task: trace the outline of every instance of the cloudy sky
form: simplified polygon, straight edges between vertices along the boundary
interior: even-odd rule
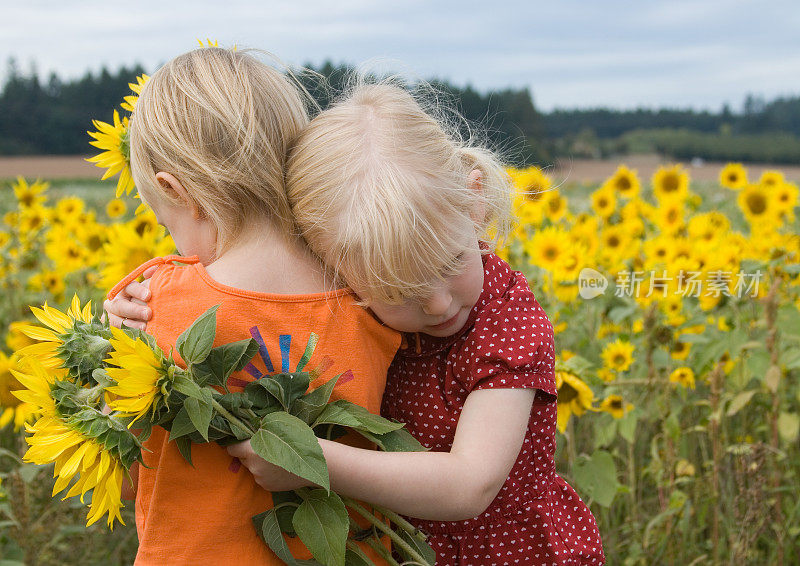
[[[267,49],[289,64],[321,63],[327,59],[355,64],[380,59],[381,67],[425,78],[437,77],[484,90],[508,87],[529,87],[539,110],[580,107],[690,107],[717,110],[726,102],[738,111],[747,92],[770,99],[783,95],[800,95],[800,4],[795,0],[672,0],[668,1],[562,0],[557,2],[489,0],[479,3],[445,0],[272,0],[138,0],[131,2],[0,0],[0,77],[5,76],[5,61],[12,56],[24,71],[34,62],[41,77],[55,71],[63,78],[79,77],[88,70],[141,63],[150,71],[169,58],[197,46],[197,38],[215,38],[222,46],[237,45]]]

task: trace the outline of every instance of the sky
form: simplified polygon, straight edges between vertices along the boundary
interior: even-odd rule
[[[509,87],[529,87],[538,110],[548,112],[556,108],[690,108],[717,111],[726,103],[738,112],[747,93],[770,99],[800,95],[800,4],[795,0],[679,0],[662,1],[596,0],[526,1],[376,0],[213,0],[139,0],[131,2],[0,0],[0,80],[6,75],[6,61],[12,56],[24,72],[34,63],[41,78],[55,72],[64,80],[106,67],[112,70],[140,62],[149,72],[170,58],[197,46],[197,38],[217,40],[221,46],[259,47],[291,65],[320,64],[329,60],[402,73],[411,77],[445,79],[460,86],[471,85],[482,92]]]

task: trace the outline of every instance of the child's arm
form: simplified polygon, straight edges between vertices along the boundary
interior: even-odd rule
[[[507,478],[520,451],[527,427],[536,389],[479,389],[469,394],[459,419],[451,452],[383,452],[356,448],[336,442],[319,439],[330,471],[331,489],[344,495],[389,508],[401,514],[428,520],[451,521],[468,519],[479,515],[491,504]],[[254,454],[247,441],[228,448],[230,454],[239,458],[252,473],[260,486],[272,491],[295,489],[309,483],[266,462]]]

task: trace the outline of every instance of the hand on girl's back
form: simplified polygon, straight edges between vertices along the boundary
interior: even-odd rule
[[[158,266],[153,266],[143,272],[144,282],[133,281],[112,300],[106,299],[103,304],[103,309],[107,314],[109,322],[112,326],[119,328],[124,326],[145,331],[147,322],[152,316],[152,312],[147,303],[151,297],[149,289],[149,280],[156,270]]]

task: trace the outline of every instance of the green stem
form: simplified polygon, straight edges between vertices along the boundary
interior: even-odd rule
[[[256,431],[251,429],[251,428],[229,412],[214,399],[212,397],[212,406],[218,413],[227,419],[230,423],[246,433],[248,438],[252,437]]]
[[[373,538],[371,538],[366,540],[366,544],[378,553],[390,566],[401,566],[391,555],[389,552],[380,542]],[[351,543],[348,541],[349,544],[353,544]]]
[[[342,497],[343,503],[355,511],[371,523],[378,529],[383,532],[391,538],[394,544],[401,548],[415,561],[422,565],[427,565],[428,563],[422,556],[395,532],[384,523],[378,519],[371,513],[365,509],[357,502],[350,498]]]
[[[427,543],[427,536],[420,530],[393,511],[392,511],[384,507],[372,504],[374,510],[383,515],[393,523],[403,530],[404,530],[422,542]]]

